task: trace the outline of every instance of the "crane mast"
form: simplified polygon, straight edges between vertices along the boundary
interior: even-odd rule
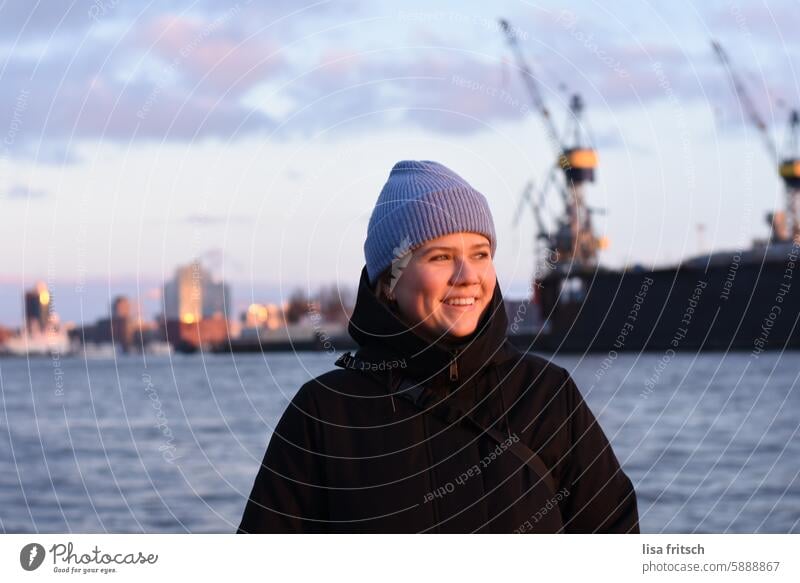
[[[556,183],[555,175],[559,169],[564,176],[564,185],[556,184],[565,205],[565,212],[558,220],[554,234],[546,236],[551,250],[555,252],[559,262],[569,268],[592,267],[596,265],[601,242],[595,235],[590,212],[585,199],[585,183],[594,181],[597,164],[597,153],[592,147],[582,145],[580,120],[583,109],[583,102],[579,95],[573,95],[570,102],[570,110],[568,122],[574,124],[564,134],[572,137],[573,142],[571,146],[562,142],[552,116],[544,101],[538,82],[531,68],[525,59],[513,29],[506,20],[500,20],[500,26],[505,34],[535,111],[537,111],[544,125],[547,136],[555,151],[557,160],[544,182],[541,199],[550,185]],[[527,189],[522,198],[534,205]],[[541,221],[537,213],[537,223],[541,225]]]
[[[744,113],[752,126],[758,130],[770,157],[777,168],[785,187],[786,209],[766,215],[771,228],[771,238],[773,242],[800,241],[800,154],[797,150],[800,115],[796,109],[790,113],[788,129],[788,140],[785,157],[781,158],[777,146],[770,133],[767,125],[759,113],[744,84],[734,68],[727,53],[719,42],[711,40],[712,47],[718,59],[725,69],[735,94]]]

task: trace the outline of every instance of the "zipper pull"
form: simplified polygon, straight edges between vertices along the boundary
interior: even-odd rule
[[[450,381],[457,381],[459,377],[458,365],[457,363],[458,349],[453,352],[453,359],[450,364],[449,371]]]

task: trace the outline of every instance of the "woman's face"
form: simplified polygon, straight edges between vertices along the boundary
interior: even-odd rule
[[[455,338],[464,337],[474,332],[480,319],[492,298],[496,283],[496,275],[491,254],[490,241],[481,234],[461,232],[433,239],[416,249],[393,290],[399,312],[418,334],[433,341],[445,335]]]

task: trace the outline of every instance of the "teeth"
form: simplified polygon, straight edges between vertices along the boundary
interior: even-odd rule
[[[444,301],[447,305],[473,305],[475,301],[475,297],[471,297],[467,298],[452,298]]]

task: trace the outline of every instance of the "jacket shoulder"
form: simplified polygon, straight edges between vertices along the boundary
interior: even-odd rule
[[[329,388],[339,389],[350,388],[361,386],[370,386],[379,382],[372,374],[364,372],[350,369],[337,368],[321,374],[305,383],[304,388],[308,386],[307,391],[311,391]]]
[[[367,373],[355,370],[345,369],[333,369],[309,380],[301,386],[293,400],[297,404],[304,404],[329,402],[333,399],[338,399],[361,396],[374,393],[379,386],[379,381]]]
[[[520,369],[527,376],[534,375],[538,378],[554,381],[558,380],[562,383],[570,378],[568,371],[551,360],[531,352],[526,352],[519,349],[508,343],[507,348],[509,356],[503,365],[508,370]]]

